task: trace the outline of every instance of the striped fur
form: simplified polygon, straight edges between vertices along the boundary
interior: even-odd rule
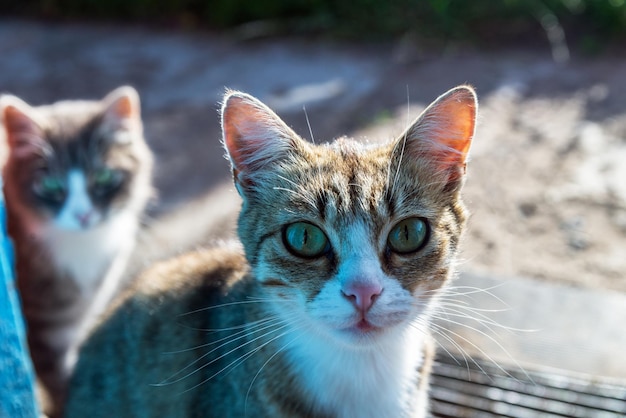
[[[222,110],[224,142],[236,186],[243,199],[238,228],[243,249],[225,247],[201,250],[157,265],[144,273],[85,345],[79,361],[68,406],[68,417],[142,416],[149,417],[425,417],[427,412],[427,387],[433,353],[428,324],[437,303],[437,295],[450,279],[466,214],[459,195],[465,171],[466,154],[474,131],[476,103],[472,88],[461,86],[442,96],[395,141],[372,148],[343,137],[327,145],[313,145],[302,140],[262,103],[245,93],[228,92]],[[286,228],[301,221],[319,228],[327,239],[327,247],[311,256],[300,255],[287,241]],[[425,243],[405,253],[396,250],[389,237],[396,226],[406,219],[422,219],[428,227]]]

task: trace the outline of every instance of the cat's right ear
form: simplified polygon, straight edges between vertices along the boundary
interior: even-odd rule
[[[0,116],[1,116],[11,157],[19,159],[27,156],[41,148],[46,146],[44,131],[32,107],[17,97],[10,95],[4,95],[0,97]]]
[[[232,166],[234,179],[237,184],[244,187],[254,185],[256,176],[262,172],[264,168],[272,164],[279,163],[281,159],[285,158],[296,145],[298,136],[270,109],[256,98],[242,92],[228,91],[224,97],[221,113],[223,143]]]
[[[133,87],[127,86],[122,86],[109,93],[103,100],[105,108],[103,115],[103,129],[108,130],[114,133],[113,138],[120,143],[130,143],[134,138],[139,139],[143,138],[142,133],[142,129],[141,110],[139,94]]]

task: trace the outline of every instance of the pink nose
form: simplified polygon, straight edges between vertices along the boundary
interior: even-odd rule
[[[342,290],[342,292],[347,299],[361,312],[365,313],[371,308],[375,301],[382,292],[382,286],[377,283],[373,283],[353,282],[346,285]]]
[[[89,222],[92,214],[91,210],[87,212],[83,213],[75,213],[75,216],[79,222],[82,227],[85,227],[89,225]]]

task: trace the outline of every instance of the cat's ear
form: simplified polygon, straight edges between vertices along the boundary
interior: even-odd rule
[[[0,115],[2,119],[8,145],[13,158],[21,158],[48,146],[47,145],[42,125],[37,119],[36,113],[34,109],[16,96],[8,95],[4,95],[0,97]]]
[[[268,166],[279,162],[287,156],[296,146],[297,136],[274,112],[256,98],[244,93],[229,90],[224,97],[221,113],[223,143],[232,166],[234,178],[237,183],[246,186],[254,184],[254,176]]]
[[[124,86],[116,89],[111,92],[103,99],[104,107],[102,122],[102,128],[106,131],[112,134],[111,138],[120,143],[129,143],[134,139],[142,139],[142,130],[141,109],[139,95],[133,87],[128,86]]]
[[[429,166],[440,181],[449,185],[455,185],[462,179],[465,173],[467,157],[475,130],[477,109],[478,105],[476,95],[472,87],[463,85],[451,90],[442,95],[431,104],[398,139],[395,151],[399,158],[412,160]]]

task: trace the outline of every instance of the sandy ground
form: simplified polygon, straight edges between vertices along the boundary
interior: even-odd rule
[[[621,78],[626,68],[625,63],[612,57],[592,61],[579,61],[563,67],[538,58],[536,53],[522,57],[513,55],[499,57],[494,66],[511,65],[509,76],[501,76],[499,85],[488,91],[478,83],[481,100],[480,121],[472,150],[465,196],[472,213],[469,232],[465,240],[462,271],[510,276],[524,276],[588,287],[596,287],[626,291],[626,113],[625,86]],[[357,133],[369,136],[384,135],[393,124],[396,129],[407,119],[407,109],[398,109],[389,122]],[[456,58],[449,64],[457,68],[463,65],[462,59]],[[496,57],[479,56],[482,63]],[[472,71],[467,71],[469,81],[473,80]]]
[[[0,91],[16,94],[33,104],[74,97],[95,98],[124,83],[136,86],[142,94],[146,134],[158,158],[156,182],[161,196],[150,212],[156,229],[151,245],[167,242],[174,249],[184,239],[228,235],[237,206],[237,198],[228,185],[230,174],[219,145],[218,102],[225,87],[246,90],[267,102],[304,137],[309,137],[304,108],[317,142],[344,135],[380,141],[395,136],[436,96],[459,83],[470,83],[477,88],[481,107],[477,134],[472,150],[465,198],[473,215],[465,241],[461,269],[469,273],[509,276],[525,276],[578,286],[626,291],[626,56],[619,52],[590,57],[573,55],[565,65],[553,62],[548,46],[483,52],[466,48],[426,49],[417,44],[393,43],[378,45],[315,43],[302,40],[269,39],[243,42],[235,37],[196,33],[190,34],[108,26],[52,25],[15,21],[0,21]],[[158,226],[163,216],[170,221],[169,229]],[[185,222],[172,221],[183,210]]]

